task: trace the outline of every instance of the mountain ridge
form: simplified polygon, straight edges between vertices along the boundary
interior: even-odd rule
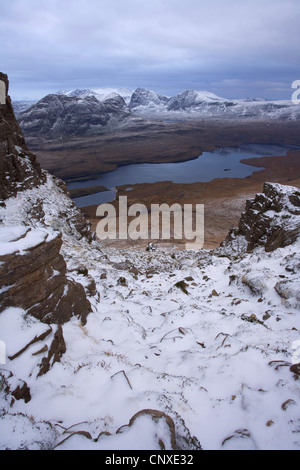
[[[64,138],[70,136],[91,136],[128,126],[139,124],[144,120],[189,120],[214,119],[262,121],[296,121],[300,119],[300,106],[293,104],[290,100],[280,101],[269,101],[262,98],[248,98],[244,100],[238,99],[234,100],[223,98],[207,91],[186,90],[174,96],[169,97],[144,88],[138,88],[132,93],[128,90],[123,92],[118,89],[108,89],[106,94],[104,89],[96,91],[88,89],[78,89],[70,91],[62,91],[48,95],[26,109],[26,103],[16,103],[17,116],[21,127],[25,135],[29,137]]]

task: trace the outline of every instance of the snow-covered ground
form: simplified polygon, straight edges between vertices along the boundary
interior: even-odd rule
[[[35,354],[51,344],[58,325],[51,325],[52,331],[45,339],[30,346],[17,358],[9,360],[36,336],[48,330],[49,326],[29,316],[21,309],[9,308],[0,314],[0,339],[6,343],[7,362],[0,366],[0,449],[59,449],[171,449],[173,445],[169,416],[175,424],[177,447],[181,449],[254,449],[300,449],[300,382],[289,368],[300,361],[300,299],[296,290],[285,302],[274,287],[283,280],[291,280],[299,286],[300,241],[267,254],[262,246],[251,253],[237,252],[224,256],[223,252],[185,251],[159,248],[152,252],[130,249],[99,248],[95,242],[90,244],[76,235],[59,214],[71,210],[71,203],[49,176],[43,187],[25,191],[7,202],[6,208],[0,208],[0,236],[7,237],[8,226],[27,224],[36,227],[62,230],[64,243],[62,249],[71,277],[87,287],[94,278],[97,290],[89,298],[93,308],[84,327],[76,317],[62,326],[67,351],[45,376],[37,377],[43,353]],[[30,390],[31,400],[14,400],[7,390],[15,387],[26,382]],[[45,215],[44,223],[30,218],[30,207],[42,195]]]

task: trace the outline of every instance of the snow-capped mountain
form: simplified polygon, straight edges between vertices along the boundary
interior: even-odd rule
[[[126,88],[98,88],[94,89],[84,89],[64,90],[60,90],[54,94],[72,97],[84,98],[88,97],[93,96],[100,101],[104,101],[109,98],[114,97],[117,95],[121,96],[127,104],[129,104],[133,91]]]
[[[187,110],[192,108],[196,108],[203,105],[205,103],[211,104],[218,103],[223,103],[228,101],[223,98],[219,97],[212,93],[200,91],[191,90],[187,90],[170,99],[168,103],[168,110],[172,111],[183,110]]]
[[[130,112],[123,98],[119,94],[112,95],[103,101],[99,101],[95,96],[84,93],[85,96],[81,98],[77,92],[77,96],[71,96],[55,94],[47,96],[18,116],[19,123],[25,135],[35,137],[39,136],[49,138],[56,138],[76,136],[89,136],[96,135],[106,130],[113,129],[133,122],[137,119]]]
[[[282,101],[269,101],[262,99],[255,99],[233,100],[220,97],[212,93],[204,91],[187,90],[168,99],[166,97],[158,98],[150,100],[140,100],[140,105],[138,102],[131,108],[134,113],[142,117],[168,119],[166,118],[179,119],[210,119],[235,119],[266,120],[272,119],[279,120],[296,120],[300,119],[300,105],[294,105],[290,100]],[[147,96],[147,93],[143,93]]]
[[[94,135],[135,122],[133,117],[151,120],[213,119],[244,120],[300,120],[300,106],[294,104],[290,101],[268,101],[261,98],[250,98],[235,100],[223,98],[209,92],[203,91],[187,90],[171,98],[143,88],[138,88],[133,92],[127,89],[100,88],[92,90],[88,89],[62,90],[54,94],[49,95],[31,106],[32,103],[16,103],[15,109],[20,125],[26,136],[52,138],[74,136],[87,136]]]
[[[132,110],[139,107],[143,107],[150,110],[157,107],[161,106],[165,106],[169,101],[169,97],[164,96],[157,93],[153,91],[142,88],[137,88],[134,92],[131,97],[130,103],[129,104],[129,108]]]

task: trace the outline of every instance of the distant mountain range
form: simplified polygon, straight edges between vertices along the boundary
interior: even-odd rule
[[[144,120],[152,120],[212,119],[275,120],[300,120],[300,106],[293,104],[291,100],[281,101],[269,101],[263,98],[227,99],[205,91],[187,90],[171,98],[143,88],[139,88],[134,91],[127,89],[99,88],[101,89],[89,89],[61,90],[45,97],[36,103],[30,102],[13,102],[15,111],[24,134],[29,137],[42,136],[46,138],[53,138],[73,136],[89,136],[124,126],[133,125]]]

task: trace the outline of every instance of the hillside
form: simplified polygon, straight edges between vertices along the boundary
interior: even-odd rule
[[[0,364],[0,449],[58,449],[131,450],[136,449],[165,450],[281,449],[300,450],[299,392],[300,358],[300,256],[300,194],[298,188],[267,182],[262,192],[247,203],[238,227],[232,230],[218,249],[191,251],[159,248],[153,251],[105,248],[94,239],[80,212],[69,198],[62,182],[39,167],[33,154],[29,152],[15,120],[10,100],[6,95],[6,103],[0,105],[1,139],[0,162],[8,177],[1,179],[0,236],[0,339],[6,344],[6,364]],[[43,299],[33,298],[41,292],[46,294]],[[1,74],[0,79],[8,86],[7,77]],[[49,310],[47,316],[43,315],[45,304]],[[17,295],[23,289],[27,296]]]

